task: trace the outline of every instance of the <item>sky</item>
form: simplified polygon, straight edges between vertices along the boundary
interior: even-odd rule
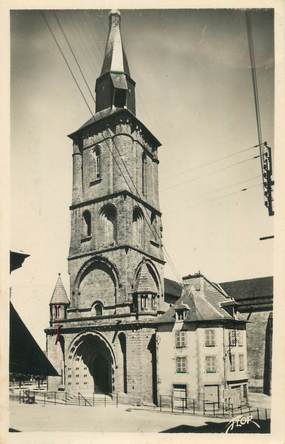
[[[159,152],[159,181],[164,243],[171,260],[165,267],[165,277],[176,279],[199,270],[207,277],[216,282],[273,275],[273,240],[259,241],[260,236],[273,235],[273,222],[264,206],[259,159],[253,159],[259,150],[250,148],[258,143],[248,47],[244,12],[239,10],[189,10],[121,10],[123,39],[132,77],[136,82],[137,116],[162,143]],[[11,275],[12,302],[41,346],[45,347],[44,328],[48,327],[50,299],[59,271],[68,292],[67,260],[70,237],[70,209],[72,185],[72,144],[68,136],[91,116],[72,79],[39,11],[13,11],[11,17],[11,248],[31,254],[22,267]],[[92,90],[101,69],[108,28],[108,11],[102,10],[56,11]],[[273,14],[268,10],[257,10],[251,14],[263,137],[274,150],[274,67]],[[58,27],[53,12],[48,10],[46,17],[59,40],[90,105],[94,107]]]

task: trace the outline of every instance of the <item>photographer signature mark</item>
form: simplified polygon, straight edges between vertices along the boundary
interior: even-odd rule
[[[235,428],[242,427],[247,424],[252,423],[258,428],[260,429],[260,425],[255,421],[253,419],[252,415],[240,415],[231,419],[228,423],[226,427],[225,433],[227,433],[231,431]]]

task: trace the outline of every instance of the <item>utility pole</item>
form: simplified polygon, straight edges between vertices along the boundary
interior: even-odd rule
[[[264,193],[264,198],[265,206],[267,207],[269,216],[273,216],[274,214],[273,208],[272,187],[274,185],[274,181],[272,179],[272,160],[271,149],[267,144],[267,142],[264,142],[263,147],[264,145],[263,156],[262,169],[263,169],[262,173],[263,177]]]

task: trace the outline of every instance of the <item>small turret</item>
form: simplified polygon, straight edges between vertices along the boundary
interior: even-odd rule
[[[50,302],[50,319],[52,322],[57,320],[66,319],[66,315],[67,307],[69,306],[70,302],[67,296],[67,294],[61,279],[61,275],[59,272],[57,281]]]
[[[158,306],[158,301],[157,299],[158,295],[158,291],[155,283],[145,263],[144,262],[137,277],[134,294],[134,301],[137,313],[150,312],[157,312]]]

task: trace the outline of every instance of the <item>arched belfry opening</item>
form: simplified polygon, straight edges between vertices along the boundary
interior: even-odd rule
[[[99,257],[101,258],[92,258],[83,265],[76,276],[75,285],[76,290],[75,305],[80,308],[88,308],[98,313],[95,315],[100,315],[98,306],[96,311],[95,303],[100,303],[102,307],[102,315],[106,307],[113,307],[116,303],[118,287],[119,287],[119,280],[117,267],[105,258]]]
[[[86,395],[99,394],[111,394],[114,390],[114,360],[112,351],[110,345],[100,335],[93,333],[88,333],[76,340],[70,350],[67,363],[67,375],[66,373],[67,391],[74,393],[81,393]]]
[[[101,225],[103,232],[103,234],[102,241],[104,245],[108,246],[112,245],[117,242],[117,211],[115,206],[111,204],[108,204],[103,206],[103,207],[100,211],[100,217]]]
[[[144,218],[142,210],[138,207],[136,206],[133,210],[132,224],[133,234],[133,241],[136,246],[141,247],[143,246],[143,226]]]

